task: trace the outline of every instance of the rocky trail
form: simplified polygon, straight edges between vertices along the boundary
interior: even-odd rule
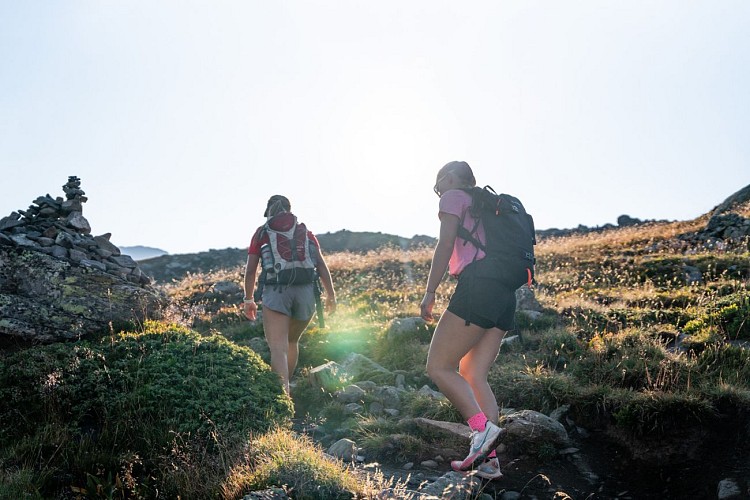
[[[450,460],[457,457],[438,457],[443,459],[434,463],[408,465],[384,461],[356,463],[355,468],[370,473],[379,471],[388,478],[404,483],[414,498],[429,498],[422,493],[437,484],[449,484],[443,495],[433,495],[439,498],[479,498],[508,500],[517,499],[631,499],[635,500],[666,499],[722,499],[750,497],[750,464],[747,460],[747,450],[733,446],[728,438],[717,442],[711,451],[712,460],[690,462],[676,466],[657,467],[632,461],[626,450],[612,445],[602,436],[594,433],[585,438],[574,438],[569,449],[545,461],[536,456],[499,454],[503,477],[494,481],[479,480],[472,488],[463,483],[471,475],[454,473],[450,468]]]

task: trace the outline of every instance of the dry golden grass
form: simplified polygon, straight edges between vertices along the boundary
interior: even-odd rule
[[[675,238],[679,235],[697,231],[705,227],[709,216],[703,216],[691,221],[669,222],[656,222],[635,226],[619,228],[584,234],[579,234],[562,237],[541,239],[538,244],[536,250],[537,259],[542,260],[549,255],[568,255],[572,257],[585,257],[605,255],[611,251],[622,251],[625,247],[641,248]],[[661,248],[678,250],[682,249],[683,245],[676,245],[672,247],[668,245]]]
[[[423,264],[428,264],[432,257],[433,248],[424,248],[404,250],[390,247],[377,250],[370,251],[364,254],[348,252],[340,252],[329,254],[325,257],[326,263],[331,271],[355,271],[382,267],[384,263],[393,262]]]

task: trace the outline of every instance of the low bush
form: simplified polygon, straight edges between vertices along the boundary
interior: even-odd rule
[[[47,494],[63,488],[60,479],[87,491],[87,484],[116,483],[123,494],[155,496],[156,491],[194,497],[210,496],[216,480],[205,475],[226,466],[240,450],[249,432],[263,432],[276,425],[287,425],[292,412],[291,400],[283,393],[277,377],[253,351],[235,345],[220,336],[203,337],[184,328],[149,322],[142,333],[124,333],[99,340],[35,347],[9,355],[0,363],[0,418],[17,425],[3,427],[0,436],[4,464],[38,469],[53,468],[41,488]],[[179,468],[189,477],[179,477],[169,472]]]
[[[620,428],[631,431],[635,436],[662,436],[667,435],[674,429],[682,430],[689,427],[705,424],[714,416],[714,409],[710,402],[695,394],[677,392],[672,394],[658,391],[649,391],[633,394],[631,399],[624,404],[613,414]]]
[[[294,434],[282,429],[261,436],[251,442],[248,463],[234,469],[223,486],[224,497],[228,499],[237,499],[251,491],[273,487],[281,487],[288,492],[291,497],[297,500],[314,500],[345,499],[373,497],[376,492],[394,485],[385,481],[379,482],[377,477],[364,478],[356,475],[340,461],[325,456],[320,447],[307,437]]]

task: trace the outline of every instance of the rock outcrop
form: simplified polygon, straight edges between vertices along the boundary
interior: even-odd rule
[[[150,280],[130,256],[122,255],[119,249],[109,241],[110,235],[91,236],[91,228],[83,213],[83,205],[87,200],[77,177],[71,176],[63,187],[67,199],[39,196],[26,211],[20,210],[0,219],[0,335],[34,342],[49,342],[80,338],[108,327],[134,321],[141,322],[159,311],[165,302],[158,292],[150,286]]]
[[[730,210],[746,203],[750,202],[750,185],[748,185],[728,197],[723,202],[713,209],[711,213],[713,216],[720,215]]]

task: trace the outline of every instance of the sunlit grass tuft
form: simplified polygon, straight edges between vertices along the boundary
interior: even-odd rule
[[[246,494],[252,491],[275,487],[282,488],[294,499],[333,499],[374,498],[382,490],[388,488],[404,489],[403,485],[377,474],[366,477],[356,473],[348,466],[340,461],[324,454],[321,448],[308,437],[280,429],[252,439],[247,463],[237,467],[229,474],[222,487],[223,498],[230,500],[242,498]]]

